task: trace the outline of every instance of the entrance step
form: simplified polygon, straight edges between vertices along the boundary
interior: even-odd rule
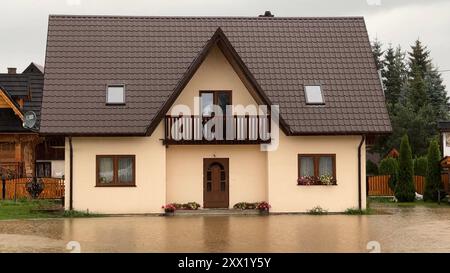
[[[176,210],[175,215],[227,215],[258,215],[260,214],[258,210],[250,210],[230,209],[199,209],[197,210]]]

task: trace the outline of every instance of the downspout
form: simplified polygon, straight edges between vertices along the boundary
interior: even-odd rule
[[[73,153],[72,138],[73,137],[69,136],[69,149],[70,147],[69,154],[70,161],[69,164],[69,169],[70,167],[69,173],[70,177],[69,182],[69,210],[72,211],[73,209]]]
[[[365,141],[365,135],[362,135],[361,137],[361,141],[358,147],[358,209],[361,210],[362,208],[362,193],[361,184],[362,176],[361,171],[362,173],[361,162],[361,148]]]

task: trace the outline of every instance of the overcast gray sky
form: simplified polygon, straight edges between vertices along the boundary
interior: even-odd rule
[[[17,0],[11,1],[1,0],[0,33],[2,39],[0,46],[0,72],[6,72],[6,67],[17,67],[20,72],[32,61],[44,65],[48,14],[55,14],[148,15],[153,16],[255,16],[269,9],[277,16],[364,16],[371,39],[377,38],[385,43],[400,44],[405,50],[413,43],[415,39],[420,38],[431,50],[434,63],[442,70],[450,70],[450,0],[347,0],[343,1],[329,0],[176,0],[129,0],[125,1],[113,0]],[[442,73],[448,91],[450,88],[450,71]]]

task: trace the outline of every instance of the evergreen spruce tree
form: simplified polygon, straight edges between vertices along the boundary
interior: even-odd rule
[[[428,99],[426,87],[426,84],[422,76],[422,72],[418,66],[412,67],[411,75],[408,86],[408,101],[412,106],[414,111],[417,112],[424,106],[428,104]]]
[[[385,92],[386,102],[391,105],[397,104],[400,100],[401,95],[403,86],[405,81],[405,73],[406,71],[404,63],[404,55],[401,51],[401,48],[394,49],[391,44],[386,52],[384,62],[384,68],[382,72],[383,82],[385,88]]]
[[[415,188],[413,179],[414,179],[412,154],[407,135],[404,135],[402,139],[400,147],[399,164],[398,180],[395,186],[395,196],[399,202],[411,202],[415,200]]]
[[[372,49],[373,55],[377,69],[378,70],[379,70],[383,69],[384,65],[383,60],[383,56],[384,52],[382,49],[382,44],[378,39],[374,39],[376,40],[372,42]]]
[[[445,85],[443,85],[443,81],[441,75],[436,68],[431,65],[430,64],[424,78],[427,92],[428,100],[434,109],[435,119],[440,120],[445,120],[449,118],[449,113],[448,104],[449,98],[448,98]]]
[[[427,166],[427,172],[425,181],[424,200],[427,201],[438,201],[438,192],[441,188],[441,179],[440,158],[440,154],[438,142],[434,139],[430,144],[428,151],[427,158],[428,163]]]
[[[409,58],[409,63],[411,71],[411,72],[415,72],[414,69],[418,69],[419,72],[421,77],[424,78],[427,70],[430,63],[430,61],[429,57],[430,53],[427,49],[425,45],[424,47],[419,39],[417,39],[412,47],[411,45],[411,50],[412,51],[408,52]]]
[[[439,133],[437,126],[438,120],[445,120],[449,118],[448,99],[447,93],[440,74],[431,62],[429,50],[418,39],[411,48],[407,59],[399,47],[395,51],[391,45],[384,55],[379,41],[373,42],[373,48],[374,58],[378,58],[385,57],[377,62],[384,67],[382,73],[388,112],[390,117],[393,131],[392,135],[380,137],[372,149],[372,151],[385,155],[390,149],[399,147],[403,135],[408,134],[412,151],[414,156],[420,156],[427,153],[429,141],[435,138]]]
[[[411,103],[416,106],[416,110],[428,103],[432,106],[433,112],[433,119],[437,120],[442,119],[448,119],[448,98],[442,78],[436,68],[431,64],[430,53],[424,45],[418,40],[417,40],[409,53],[409,65],[410,69],[409,74],[409,84]],[[434,133],[437,134],[437,127]],[[427,97],[425,102],[424,95]]]

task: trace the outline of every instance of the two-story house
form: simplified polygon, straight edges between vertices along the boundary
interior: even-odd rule
[[[392,131],[364,20],[360,17],[315,18],[249,17],[166,17],[80,16],[60,15],[49,18],[41,134],[65,136],[66,208],[107,213],[160,213],[162,205],[173,202],[181,203],[194,201],[206,208],[229,208],[239,202],[269,201],[273,212],[305,212],[317,205],[334,213],[350,208],[366,208],[365,155],[366,140]]]

